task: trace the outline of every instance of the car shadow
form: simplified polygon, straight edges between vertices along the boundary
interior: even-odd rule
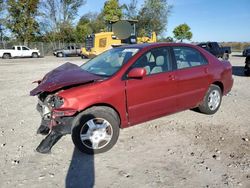
[[[232,66],[232,74],[236,76],[244,76],[245,78],[244,70],[244,66]]]
[[[78,149],[75,148],[73,153],[71,161],[67,174],[65,182],[65,187],[68,188],[90,188],[94,187],[95,180],[94,161],[94,155],[89,155],[81,153]]]

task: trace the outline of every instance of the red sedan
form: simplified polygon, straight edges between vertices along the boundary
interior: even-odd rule
[[[37,148],[38,152],[45,153],[49,152],[52,147],[60,137],[67,133],[71,133],[74,144],[80,151],[91,154],[104,152],[110,149],[117,141],[119,134],[119,129],[127,127],[173,113],[188,109],[197,108],[203,113],[208,114],[214,114],[219,108],[222,100],[222,96],[228,93],[231,89],[233,84],[232,73],[232,67],[228,61],[220,61],[208,52],[197,46],[187,44],[169,43],[156,43],[152,44],[147,44],[133,45],[116,48],[107,51],[79,67],[79,66],[69,63],[63,65],[46,74],[42,80],[38,82],[38,86],[29,93],[33,96],[38,95],[39,101],[37,107],[42,117],[42,123],[37,132],[48,135],[40,144]]]

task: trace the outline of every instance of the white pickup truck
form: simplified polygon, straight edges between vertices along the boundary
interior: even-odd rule
[[[12,49],[0,49],[0,58],[7,59],[17,57],[30,57],[37,58],[41,55],[40,54],[39,50],[35,49],[31,49],[25,46],[13,46]]]

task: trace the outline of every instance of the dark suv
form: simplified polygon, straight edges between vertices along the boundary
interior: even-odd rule
[[[243,56],[245,57],[250,56],[250,46],[248,47],[247,47],[243,50],[242,55]]]
[[[250,76],[250,54],[246,57],[245,62],[244,73],[246,76]]]

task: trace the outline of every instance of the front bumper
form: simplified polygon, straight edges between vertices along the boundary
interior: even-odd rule
[[[71,130],[72,124],[76,111],[67,109],[53,109],[45,103],[38,98],[38,100],[37,109],[40,114],[42,119],[41,124],[37,131],[37,133],[47,135],[40,143],[36,149],[37,152],[42,153],[48,153],[52,150],[51,149],[61,137],[67,134],[71,134]]]
[[[99,53],[95,51],[92,50],[92,49],[89,51],[86,50],[86,48],[82,48],[81,52],[81,56],[83,56],[91,59],[92,58],[96,57]]]
[[[38,103],[36,108],[39,113],[40,113],[41,117],[41,125],[39,126],[48,127],[50,130],[55,129],[56,129],[63,134],[70,134],[71,132],[72,123],[74,116],[74,114],[77,112],[74,110],[65,109],[57,110],[54,109],[54,110],[45,104],[40,100],[38,100]]]

